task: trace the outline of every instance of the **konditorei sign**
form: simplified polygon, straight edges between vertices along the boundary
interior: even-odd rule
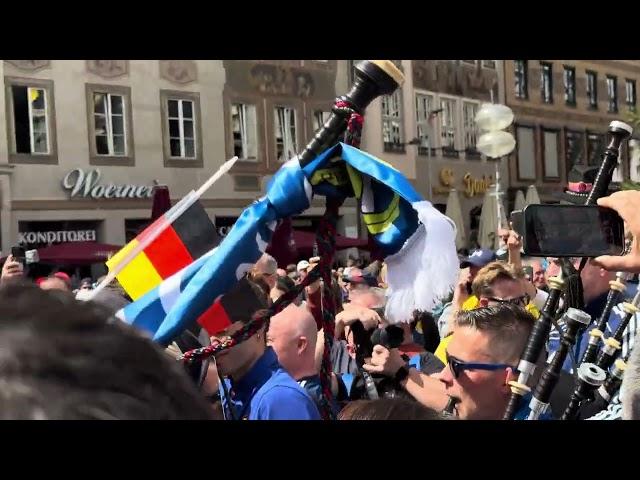
[[[18,237],[18,243],[21,244],[52,243],[69,242],[92,241],[96,241],[96,230],[72,230],[70,231],[55,231],[19,232]]]
[[[121,185],[116,185],[112,183],[106,184],[99,184],[101,173],[99,169],[94,169],[86,173],[82,168],[77,168],[68,172],[62,181],[62,185],[64,189],[69,191],[71,197],[88,197],[96,199],[105,198],[105,199],[140,198],[152,198],[153,185],[146,186],[129,184]]]

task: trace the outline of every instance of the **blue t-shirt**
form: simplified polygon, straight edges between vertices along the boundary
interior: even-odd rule
[[[239,381],[231,383],[231,406],[233,410],[233,417],[237,419],[260,420],[317,420],[321,419],[318,409],[311,398],[305,391],[280,365],[272,348],[267,348],[263,355]],[[229,404],[223,400],[227,409]]]

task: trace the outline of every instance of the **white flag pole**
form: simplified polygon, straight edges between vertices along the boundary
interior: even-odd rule
[[[165,214],[166,222],[160,222],[154,230],[150,231],[143,241],[137,244],[114,268],[109,271],[107,275],[99,285],[87,295],[86,300],[92,300],[101,291],[138,255],[145,249],[170,225],[186,211],[191,206],[217,181],[230,170],[239,158],[235,156],[224,163],[215,174],[210,177],[197,191],[191,191],[172,208]]]

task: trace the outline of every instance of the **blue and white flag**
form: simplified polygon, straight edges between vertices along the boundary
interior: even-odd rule
[[[148,330],[160,344],[166,345],[184,330],[197,322],[204,326],[213,324],[206,316],[216,298],[228,291],[252,266],[264,252],[270,241],[278,220],[300,214],[309,208],[313,195],[357,198],[367,229],[384,254],[387,265],[388,300],[386,314],[387,320],[394,323],[411,321],[414,309],[431,311],[436,302],[450,293],[458,275],[458,260],[455,247],[455,224],[428,202],[424,201],[402,174],[390,165],[356,148],[340,143],[324,152],[303,168],[295,158],[284,164],[271,180],[265,196],[248,207],[222,242],[210,255],[197,261],[165,282],[171,282],[171,287],[161,285],[122,310],[119,315],[126,322]]]

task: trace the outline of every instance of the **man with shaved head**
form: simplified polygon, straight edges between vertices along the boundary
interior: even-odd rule
[[[317,327],[314,318],[306,308],[290,304],[287,308],[271,318],[267,335],[267,344],[272,347],[276,354],[279,362],[283,367],[307,392],[319,408],[322,396],[322,391],[319,377],[315,362],[315,352],[317,337]]]

